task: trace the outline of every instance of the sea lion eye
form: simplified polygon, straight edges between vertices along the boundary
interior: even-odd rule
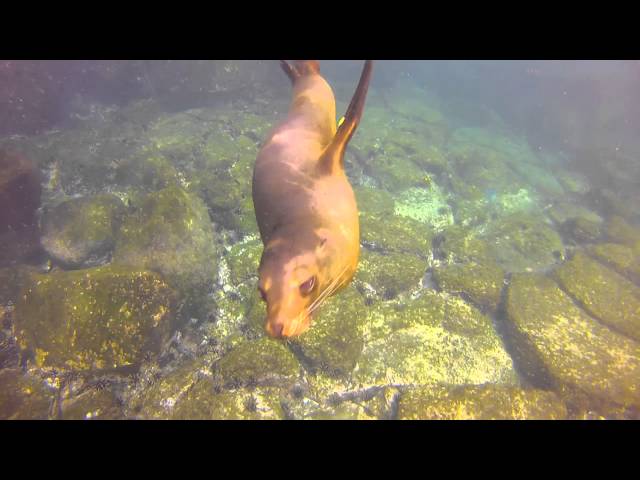
[[[260,287],[258,287],[259,292],[261,297],[263,301],[266,301],[266,294],[264,290]]]
[[[300,285],[300,290],[301,294],[306,295],[310,293],[313,289],[315,285],[315,276],[310,277],[310,278]]]

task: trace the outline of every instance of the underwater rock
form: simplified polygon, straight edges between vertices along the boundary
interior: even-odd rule
[[[159,371],[154,373],[149,382],[138,382],[143,384],[137,385],[134,391],[129,393],[126,404],[126,416],[141,419],[164,419],[171,418],[175,407],[198,382],[208,380],[211,384],[211,376],[210,359],[206,357],[201,357],[195,360],[187,362],[162,377]]]
[[[599,215],[583,206],[573,203],[558,201],[560,202],[555,202],[549,207],[545,209],[547,214],[556,224],[560,225],[569,220],[579,218],[589,222],[601,224],[603,221]]]
[[[571,194],[584,195],[589,194],[591,187],[586,177],[578,172],[574,171],[570,171],[563,169],[555,169],[554,175],[566,192]]]
[[[491,255],[500,266],[507,272],[517,272],[537,270],[543,270],[560,262],[565,256],[565,250],[560,235],[548,225],[542,217],[531,215],[513,215],[494,222],[483,236],[488,242]]]
[[[637,203],[628,199],[624,199],[619,192],[615,192],[607,189],[597,189],[590,192],[587,198],[605,217],[609,217],[618,216],[628,220],[637,220]]]
[[[355,278],[356,281],[366,283],[375,291],[376,295],[383,299],[392,299],[401,293],[410,291],[418,287],[427,267],[427,261],[414,255],[399,253],[384,254],[362,248],[359,263]]]
[[[125,210],[124,205],[118,197],[110,194],[103,194],[93,197],[72,199],[58,205],[43,216],[41,242],[45,250],[55,261],[67,268],[85,268],[98,265],[108,260],[115,243],[114,237]]]
[[[20,348],[34,354],[35,365],[40,368],[49,367],[78,370],[113,369],[138,363],[146,352],[156,350],[162,342],[167,339],[172,327],[172,302],[173,292],[157,274],[123,267],[106,266],[92,269],[67,272],[56,272],[46,275],[33,274],[21,293],[15,312],[15,332]]]
[[[159,190],[179,183],[179,176],[176,170],[166,157],[160,154],[146,155],[135,155],[125,159],[119,163],[115,172],[114,183],[120,186],[141,188],[152,191]]]
[[[174,186],[144,196],[135,206],[135,211],[125,217],[116,237],[116,244],[112,263],[159,272],[179,292],[189,311],[196,315],[202,314],[206,307],[203,303],[216,278],[217,264],[217,256],[216,237],[205,206],[198,197]]]
[[[253,277],[257,278],[259,265],[263,249],[262,243],[260,239],[254,239],[244,242],[234,244],[229,251],[228,259],[229,269],[229,276],[231,281],[235,286]]]
[[[508,322],[504,325],[509,331],[512,347],[512,352],[522,374],[535,385],[546,386],[566,385],[583,391],[590,395],[624,405],[640,405],[640,345],[632,340],[607,328],[578,308],[553,280],[537,274],[515,274],[512,279],[507,295],[506,308]]]
[[[440,387],[433,386],[412,388],[400,396],[398,406],[398,418],[405,420],[539,420],[567,419],[567,408],[553,392],[541,390],[525,390],[515,387],[495,385],[480,385],[478,386]]]
[[[603,244],[593,245],[588,248],[587,252],[599,261],[621,274],[626,276],[637,283],[640,283],[640,249],[636,251],[629,247],[624,245],[613,243],[605,243]]]
[[[214,378],[215,384],[227,388],[235,388],[247,385],[261,385],[266,386],[279,385],[283,382],[289,383],[300,374],[300,365],[292,352],[280,341],[266,337],[258,340],[242,342],[213,365]]]
[[[396,308],[385,308],[382,315],[377,315],[374,307],[363,326],[367,341],[351,379],[363,388],[373,385],[395,385],[444,383],[451,384],[515,383],[517,379],[512,362],[493,326],[491,319],[481,313],[458,297],[448,297],[432,292],[425,292],[421,297]]]
[[[577,217],[565,221],[561,226],[561,230],[567,238],[579,244],[596,242],[602,235],[603,231],[601,223],[593,222],[582,217]]]
[[[503,284],[504,272],[495,262],[479,264],[471,261],[470,263],[446,265],[433,270],[434,278],[440,289],[452,293],[461,293],[475,304],[482,308],[495,311],[499,303]]]
[[[572,297],[590,314],[606,325],[640,342],[640,288],[628,280],[581,252],[577,252],[571,260],[566,262],[555,271],[555,275],[563,289]]]
[[[105,389],[96,390],[94,389],[83,393],[73,399],[62,402],[62,419],[67,420],[114,420],[124,418],[123,410],[118,400],[114,394]]]
[[[363,345],[362,333],[360,329],[361,318],[365,315],[366,308],[363,299],[354,286],[350,286],[328,299],[320,308],[309,330],[291,341],[299,350],[305,362],[309,364],[312,369],[320,370],[329,375],[338,376],[347,374],[353,370],[362,351]]]
[[[489,243],[478,236],[471,229],[455,225],[448,228],[436,236],[433,240],[435,250],[434,255],[443,258],[452,263],[462,263],[473,262],[481,264],[490,264],[495,262],[491,255]]]
[[[640,227],[637,227],[628,223],[621,217],[616,215],[611,218],[607,224],[606,233],[609,240],[616,243],[620,243],[637,249],[640,244]]]
[[[364,186],[354,186],[353,190],[355,195],[359,211],[362,216],[383,216],[387,217],[394,214],[394,200],[391,194],[385,190],[381,189]]]
[[[0,371],[0,419],[7,420],[25,420],[48,419],[55,395],[53,390],[46,387],[44,382],[35,378],[24,374],[21,370],[15,369],[4,369]]]
[[[454,219],[452,211],[443,192],[435,183],[431,183],[428,188],[413,188],[402,192],[398,197],[395,204],[395,214],[402,217],[407,217],[428,224],[434,231],[440,231],[454,223]]]
[[[360,214],[360,221],[361,243],[371,250],[388,253],[401,253],[412,254],[425,259],[430,251],[433,231],[425,224],[412,219],[395,215]]]

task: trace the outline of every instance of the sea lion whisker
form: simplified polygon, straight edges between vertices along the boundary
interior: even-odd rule
[[[313,309],[316,305],[316,304],[320,302],[329,295],[329,290],[339,281],[341,276],[345,273],[348,268],[348,264],[336,278],[332,280],[332,281],[319,295],[316,299],[308,308],[309,310]]]

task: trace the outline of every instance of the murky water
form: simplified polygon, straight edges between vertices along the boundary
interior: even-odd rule
[[[252,201],[253,169],[258,152],[274,126],[287,116],[292,86],[277,62],[221,61],[1,61],[0,74],[0,419],[469,419],[587,419],[640,417],[640,118],[639,62],[510,62],[376,61],[363,117],[345,155],[345,171],[355,193],[359,213],[360,257],[353,281],[320,305],[307,332],[284,340],[271,338],[265,331],[265,305],[258,290],[258,268],[263,249]],[[361,61],[322,61],[320,70],[336,93],[338,123],[348,107],[363,66]]]

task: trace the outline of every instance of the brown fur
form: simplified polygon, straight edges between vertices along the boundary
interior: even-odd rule
[[[343,157],[347,142],[352,136],[361,117],[371,72],[371,62],[367,61],[357,89],[342,126],[336,130],[335,99],[331,88],[321,75],[317,61],[298,61],[292,64],[282,60],[281,65],[293,84],[293,95],[287,118],[272,131],[259,153],[255,164],[253,182],[253,201],[264,249],[259,270],[259,287],[264,294],[267,306],[266,330],[273,337],[289,337],[298,335],[309,328],[312,313],[325,299],[349,283],[356,270],[359,254],[359,223],[355,196],[343,169]],[[307,291],[303,288],[312,282],[313,286]]]

